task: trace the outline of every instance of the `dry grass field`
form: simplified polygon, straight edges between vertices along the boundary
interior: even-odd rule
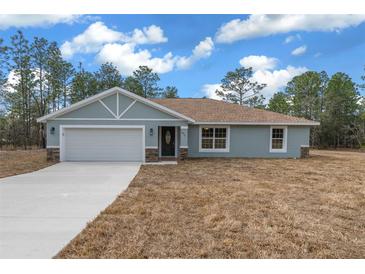
[[[325,151],[312,151],[309,159],[204,159],[188,160],[175,166],[143,166],[127,190],[123,193],[58,254],[56,258],[365,258],[365,153]]]
[[[35,150],[26,150],[4,151],[0,151],[0,178],[21,174],[30,172],[44,168],[53,164],[52,162],[47,162],[46,151],[45,149],[37,149]]]

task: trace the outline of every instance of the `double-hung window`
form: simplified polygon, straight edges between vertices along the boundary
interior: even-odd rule
[[[229,127],[207,127],[203,126],[201,127],[200,128],[200,145],[199,150],[202,152],[228,152],[229,150]]]
[[[273,126],[269,129],[271,130],[270,135],[270,152],[287,152],[287,127],[281,126]]]

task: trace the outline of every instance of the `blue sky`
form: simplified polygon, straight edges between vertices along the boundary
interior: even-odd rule
[[[200,97],[206,95],[214,98],[214,91],[227,71],[232,70],[242,65],[254,67],[254,79],[268,85],[263,94],[268,98],[276,91],[280,90],[293,77],[307,70],[327,71],[330,75],[338,71],[346,72],[359,84],[365,63],[365,15],[278,15],[274,16],[258,15],[101,15],[84,16],[58,15],[17,15],[0,16],[0,34],[6,41],[19,29],[23,30],[27,37],[40,36],[59,43],[66,58],[75,65],[82,61],[87,70],[95,71],[102,62],[110,61],[116,64],[123,75],[128,75],[137,65],[149,65],[161,74],[161,86],[173,85],[177,87],[181,97]]]

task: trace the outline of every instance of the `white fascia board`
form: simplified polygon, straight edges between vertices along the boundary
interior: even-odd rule
[[[59,110],[47,115],[41,117],[37,119],[37,122],[45,122],[48,120],[53,119],[61,115],[72,111],[89,104],[101,99],[114,93],[119,93],[123,95],[127,96],[136,100],[152,107],[166,113],[178,118],[181,118],[190,122],[196,122],[193,119],[180,113],[179,113],[159,104],[137,95],[133,93],[118,87],[114,87],[98,94],[90,97],[74,104],[67,107]]]
[[[311,122],[306,122],[308,123],[302,122],[285,122],[287,123],[281,122],[194,122],[194,124],[199,125],[282,125],[305,126],[317,126],[321,124],[318,122],[313,122],[315,121]]]

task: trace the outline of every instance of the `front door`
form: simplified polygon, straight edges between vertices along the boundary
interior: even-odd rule
[[[175,127],[162,127],[161,130],[161,156],[175,156]]]

